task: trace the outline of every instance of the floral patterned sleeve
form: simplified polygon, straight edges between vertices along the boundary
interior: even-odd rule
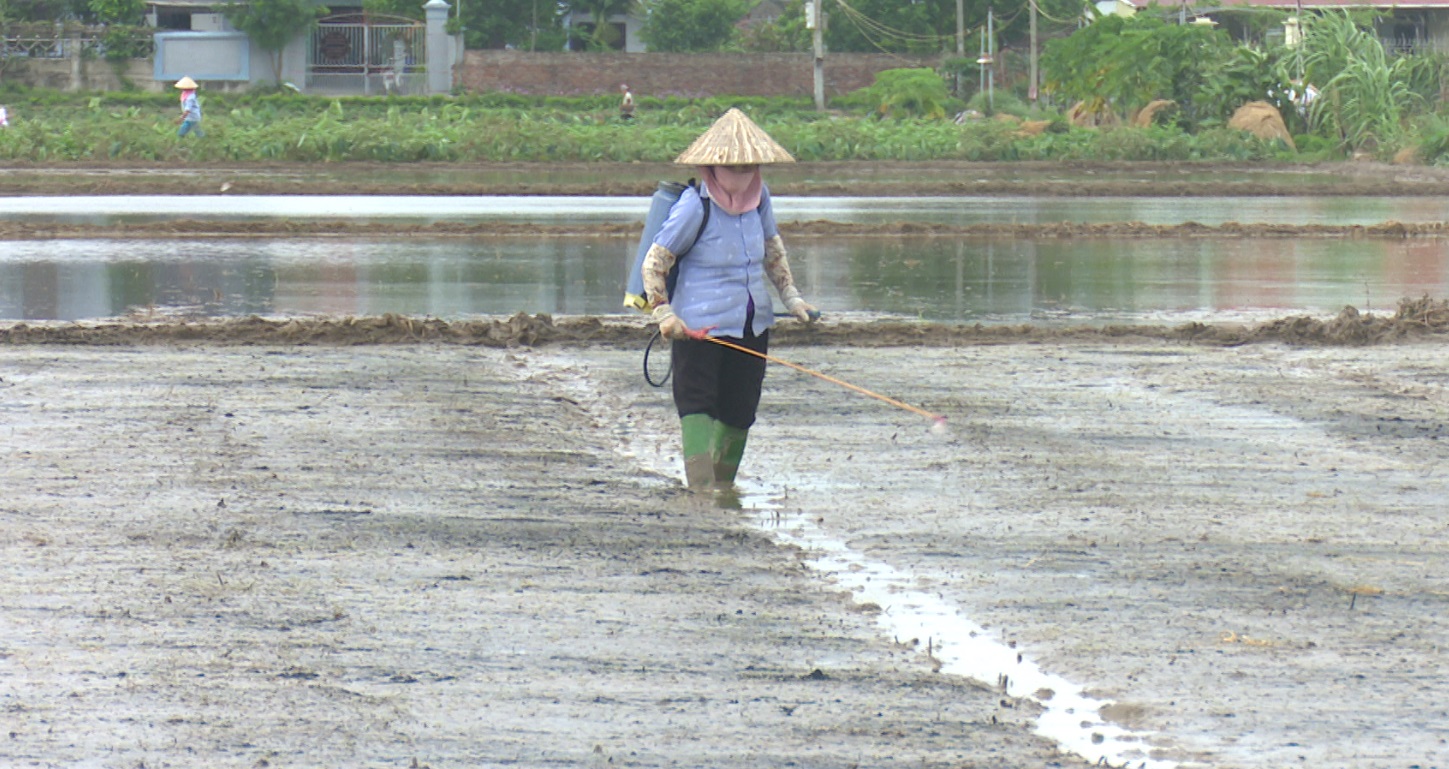
[[[786,251],[782,239],[778,234],[766,240],[764,266],[767,275],[776,288],[782,300],[788,304],[793,299],[800,298],[801,294],[795,286]],[[648,279],[646,274],[646,289],[648,284]]]
[[[657,243],[651,245],[642,264],[642,276],[646,297],[651,307],[668,306],[667,285],[667,276],[677,261],[676,255]]]

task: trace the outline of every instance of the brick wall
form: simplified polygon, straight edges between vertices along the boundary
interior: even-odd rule
[[[689,97],[724,95],[770,96],[779,95],[813,96],[813,57],[809,54],[792,53],[708,54],[526,52],[502,50],[468,50],[454,82],[464,90],[474,92],[499,91],[563,95],[617,92],[618,84],[627,83],[636,95],[679,95]],[[904,67],[932,67],[936,59],[875,54],[830,54],[825,58],[825,89],[827,97],[873,84],[875,72]]]

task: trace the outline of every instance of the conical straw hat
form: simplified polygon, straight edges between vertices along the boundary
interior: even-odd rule
[[[737,165],[752,165],[796,162],[794,157],[738,109],[731,108],[674,161],[676,164],[702,166]]]
[[[174,87],[184,90],[193,90],[198,88],[197,84],[193,79],[188,76],[185,76],[176,83]]]

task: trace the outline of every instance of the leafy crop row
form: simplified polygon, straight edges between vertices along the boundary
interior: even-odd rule
[[[48,94],[11,103],[11,127],[0,132],[0,160],[61,161],[112,160],[137,161],[284,161],[307,162],[374,161],[586,161],[619,162],[671,160],[734,101],[643,100],[636,120],[627,123],[616,116],[614,101],[588,97],[533,99],[514,96],[325,99],[292,94],[248,95],[215,94],[205,97],[204,138],[175,136],[177,107],[174,95],[122,93],[85,97]],[[746,102],[743,108],[802,161],[885,161],[1059,159],[1262,159],[1280,150],[1239,133],[1192,136],[1168,129],[1073,130],[1030,137],[1009,122],[987,121],[958,125],[948,120],[910,119],[882,120],[869,116],[823,115],[796,101],[775,99]]]

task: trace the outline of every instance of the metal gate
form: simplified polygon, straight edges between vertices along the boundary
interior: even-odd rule
[[[426,93],[426,27],[422,22],[404,17],[348,14],[323,18],[312,30],[309,50],[307,87],[309,91],[342,94]]]

